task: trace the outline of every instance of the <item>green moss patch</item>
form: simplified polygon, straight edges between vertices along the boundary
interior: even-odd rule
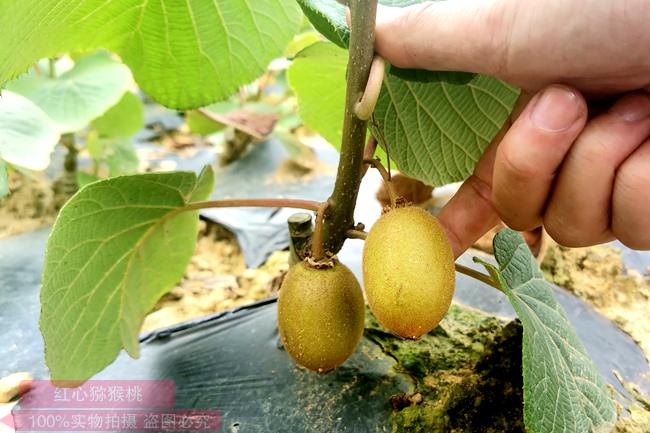
[[[382,328],[371,314],[367,314],[365,335],[397,362],[394,367],[398,372],[410,376],[416,385],[412,394],[399,394],[391,397],[392,413],[392,432],[420,432],[524,432],[523,421],[523,398],[521,360],[521,348],[522,328],[518,320],[508,323],[473,309],[454,304],[447,315],[438,327],[417,341],[403,340],[392,335]]]

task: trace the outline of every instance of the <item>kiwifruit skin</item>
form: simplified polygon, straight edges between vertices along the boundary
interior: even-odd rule
[[[427,212],[417,207],[405,207],[391,210],[383,215],[372,227],[365,242],[363,256],[363,275],[365,292],[370,307],[381,324],[393,333],[404,338],[416,339],[435,328],[446,314],[451,303],[455,286],[454,256],[447,237],[438,220]]]
[[[332,370],[344,362],[354,351],[363,333],[365,308],[361,287],[353,273],[344,265],[336,262],[331,269],[314,269],[304,262],[292,266],[281,285],[278,302],[278,323],[280,336],[286,351],[298,364],[315,371],[322,373]]]

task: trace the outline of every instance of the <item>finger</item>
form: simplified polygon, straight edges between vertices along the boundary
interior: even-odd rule
[[[460,188],[452,198],[443,208],[437,216],[445,229],[453,249],[455,257],[459,256],[479,238],[499,222],[498,216],[491,202],[492,175],[497,146],[513,122],[521,112],[530,99],[530,95],[522,94],[516,104],[509,119],[491,143],[479,160],[472,175],[464,181]]]
[[[458,1],[426,2],[403,8],[378,7],[376,22],[376,34],[375,45],[376,51],[394,65],[400,67],[439,70],[454,70],[494,75],[502,66],[506,48],[505,40],[508,30],[505,19],[508,15],[495,10],[503,7],[501,2],[494,0],[467,0]]]
[[[650,140],[648,140],[640,147],[620,166],[615,179],[612,208],[612,228],[615,236],[631,249],[650,250]]]
[[[585,101],[578,92],[568,87],[555,85],[548,87],[540,93],[536,95],[507,133],[499,146],[495,160],[492,197],[494,205],[503,221],[514,230],[531,230],[541,225],[543,211],[557,171],[568,151],[584,126],[587,118],[587,109]]]
[[[560,244],[571,247],[587,246],[606,242],[614,238],[610,228],[612,192],[617,168],[650,136],[650,96],[642,91],[626,95],[614,104],[609,111],[595,118],[589,122],[572,147],[564,161],[544,216],[544,225],[548,233]],[[646,172],[650,170],[646,165]]]
[[[450,241],[455,258],[459,256],[479,238],[499,222],[499,217],[490,200],[491,192],[491,170],[496,152],[497,144],[493,143],[483,155],[477,164],[476,171],[467,179],[463,183],[457,192],[443,208],[437,216],[444,228]]]

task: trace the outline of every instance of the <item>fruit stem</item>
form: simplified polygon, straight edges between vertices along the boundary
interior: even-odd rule
[[[386,153],[386,156],[388,168],[388,174],[391,178],[391,164],[389,148],[388,144],[383,133],[382,129],[380,129],[375,117],[374,112],[371,117],[371,121],[372,127],[371,127],[373,135],[377,135],[378,136],[382,146]]]
[[[379,159],[371,159],[367,160],[364,160],[364,163],[369,165],[378,170],[383,179],[384,182],[387,189],[392,208],[396,208],[397,199],[397,195],[394,189],[392,182],[391,176],[384,167],[381,163]]]
[[[365,145],[363,156],[364,160],[369,160],[374,158],[374,155],[376,151],[377,146],[377,142],[376,138],[372,135],[371,134],[368,138],[366,146]]]
[[[354,210],[363,172],[363,156],[367,127],[367,121],[359,118],[355,113],[355,106],[364,94],[374,55],[374,34],[377,0],[349,0],[351,28],[349,46],[349,57],[347,75],[346,97],[340,157],[334,190],[328,200],[329,206],[326,211],[323,229],[324,249],[336,254],[341,248],[346,238],[346,231],[354,227]]]
[[[323,224],[326,211],[330,203],[326,202],[322,202],[319,206],[316,212],[316,218],[314,232],[312,239],[312,257],[316,262],[320,261],[324,259],[325,253],[323,246]]]
[[[480,281],[502,292],[503,292],[502,288],[498,286],[490,276],[482,273],[466,266],[455,263],[455,268],[457,272],[461,273]]]

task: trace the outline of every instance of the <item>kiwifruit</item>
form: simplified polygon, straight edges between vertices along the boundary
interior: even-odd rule
[[[381,216],[371,229],[365,242],[363,254],[363,276],[366,296],[371,309],[381,324],[393,333],[404,338],[415,339],[432,330],[442,320],[450,305],[455,287],[454,258],[451,247],[443,229],[437,219],[424,210],[414,207],[405,207],[391,210]]]
[[[316,269],[306,262],[300,262],[292,267],[287,274],[281,286],[278,302],[278,324],[281,339],[287,352],[299,364],[309,369],[322,373],[332,370],[344,362],[353,352],[363,332],[365,307],[361,288],[354,274],[345,266],[336,261],[330,269]]]

